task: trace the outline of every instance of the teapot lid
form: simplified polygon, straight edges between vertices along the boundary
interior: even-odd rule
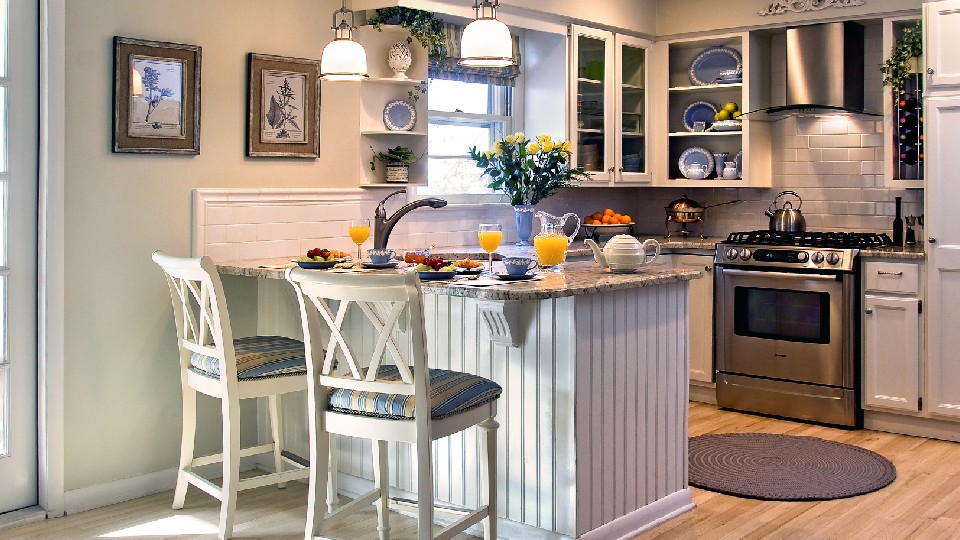
[[[678,210],[701,209],[702,207],[699,203],[689,198],[684,194],[682,198],[672,201],[667,205],[666,209],[671,210]]]

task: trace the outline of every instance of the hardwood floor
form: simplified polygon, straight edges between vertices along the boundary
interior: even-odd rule
[[[956,443],[866,430],[851,431],[719,410],[715,406],[690,403],[690,435],[735,432],[758,432],[813,436],[863,447],[878,453],[891,460],[897,468],[897,479],[884,489],[857,497],[822,502],[780,502],[745,499],[692,488],[695,509],[664,524],[636,539],[804,539],[960,539],[960,444]]]
[[[897,467],[897,481],[880,491],[853,498],[819,502],[776,502],[745,499],[692,488],[696,508],[635,539],[829,539],[960,539],[960,444],[865,430],[851,431],[719,410],[714,406],[690,403],[690,434],[737,432],[764,432],[814,436],[864,447],[889,458]],[[0,531],[0,539],[33,540],[90,540],[106,538],[165,540],[215,539],[219,507],[216,500],[191,488],[182,511],[171,510],[172,492],[166,492],[94,510]],[[234,538],[242,539],[299,540],[303,538],[307,488],[295,481],[282,491],[270,486],[244,492],[239,499]],[[377,536],[373,507],[361,517],[343,524],[328,532],[332,537],[355,540],[375,540]],[[416,520],[391,513],[391,538],[400,540],[416,538]],[[459,534],[459,540],[474,538]]]

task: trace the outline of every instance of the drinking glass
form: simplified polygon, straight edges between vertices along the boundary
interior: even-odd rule
[[[478,234],[479,243],[482,249],[488,253],[488,266],[485,273],[488,275],[493,275],[492,264],[492,254],[499,246],[502,240],[502,228],[500,224],[482,224],[479,225]]]
[[[370,234],[370,219],[365,218],[363,219],[355,219],[351,220],[348,232],[353,242],[357,244],[358,248],[358,257],[356,262],[359,263],[362,258],[361,246],[368,238]]]

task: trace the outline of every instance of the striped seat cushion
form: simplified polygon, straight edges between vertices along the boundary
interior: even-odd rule
[[[430,387],[431,417],[435,419],[458,414],[480,406],[496,399],[500,396],[502,389],[498,384],[485,378],[465,373],[439,369],[429,369]],[[367,392],[339,388],[335,388],[330,392],[329,410],[344,413],[395,419],[414,419],[415,396],[410,395]],[[400,381],[401,377],[395,365],[380,366],[376,375],[379,381]]]
[[[238,376],[238,380],[254,380],[293,375],[306,375],[306,368],[304,344],[300,341],[284,337],[274,336],[253,336],[235,339],[234,344]],[[218,379],[220,378],[220,368],[219,359],[194,352],[190,359],[190,369],[199,374]]]

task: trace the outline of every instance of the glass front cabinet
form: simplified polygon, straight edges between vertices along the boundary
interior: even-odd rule
[[[651,182],[649,166],[649,126],[647,109],[648,65],[652,42],[643,39],[590,28],[572,25],[570,29],[570,106],[568,122],[571,140],[574,147],[573,166],[582,166],[592,177],[583,185],[614,185],[647,184]]]

